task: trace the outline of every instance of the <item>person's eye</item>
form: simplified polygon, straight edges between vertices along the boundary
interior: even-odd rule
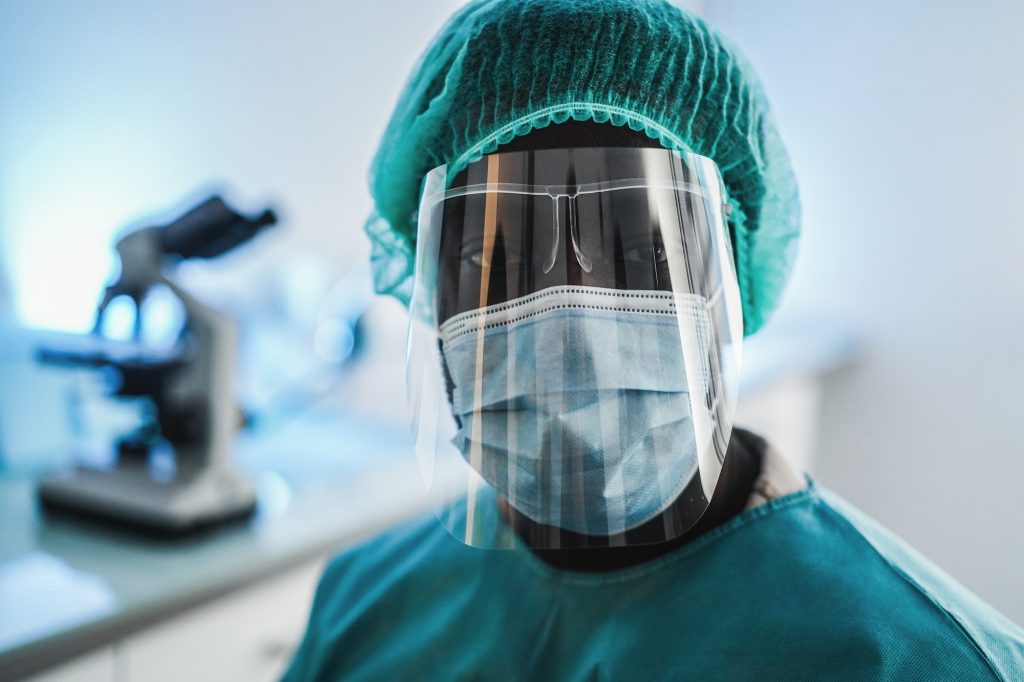
[[[518,268],[524,262],[524,256],[518,249],[509,245],[493,248],[489,251],[483,248],[483,243],[468,245],[463,249],[462,256],[463,261],[477,268],[492,267]]]
[[[466,254],[464,258],[473,265],[479,268],[490,265],[490,261],[481,249],[477,249]]]
[[[485,253],[482,242],[469,244],[464,247],[462,253],[462,261],[477,268],[482,268],[491,264],[490,259],[490,254]]]
[[[630,248],[623,251],[623,260],[628,263],[637,264],[660,264],[667,261],[667,252],[663,244],[648,244],[641,247]]]

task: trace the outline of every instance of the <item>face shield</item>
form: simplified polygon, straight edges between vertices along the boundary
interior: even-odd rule
[[[719,170],[709,158],[657,148],[576,148],[490,154],[453,177],[443,165],[426,175],[418,217],[418,237],[408,345],[407,376],[418,462],[441,524],[469,545],[488,547],[524,546],[542,549],[619,546],[663,542],[685,533],[705,511],[718,480],[731,432],[739,375],[742,326],[739,292],[723,213],[725,206]]]

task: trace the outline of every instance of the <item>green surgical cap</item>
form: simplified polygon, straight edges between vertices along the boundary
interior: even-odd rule
[[[376,210],[365,226],[373,244],[372,260],[377,291],[393,295],[408,304],[411,293],[416,233],[416,211],[423,177],[432,168],[447,163],[452,174],[518,136],[553,123],[590,120],[643,131],[666,147],[711,157],[721,170],[732,209],[729,220],[742,299],[745,336],[758,331],[777,304],[793,262],[800,223],[798,195],[794,174],[755,73],[733,46],[701,20],[664,0],[480,0],[467,4],[449,20],[421,58],[404,88],[372,164],[369,180]]]

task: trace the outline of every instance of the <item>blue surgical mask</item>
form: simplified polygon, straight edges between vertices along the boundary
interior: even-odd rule
[[[699,359],[707,347],[708,324],[703,297],[660,291],[630,291],[563,285],[503,304],[458,315],[441,325],[442,351],[449,378],[452,408],[459,428],[453,441],[470,464],[517,510],[536,522],[590,535],[611,535],[635,528],[658,516],[677,499],[696,472],[697,462],[690,396],[681,337],[704,347],[686,357]],[[690,368],[690,380],[698,379],[695,395],[703,396],[707,379],[705,370]]]

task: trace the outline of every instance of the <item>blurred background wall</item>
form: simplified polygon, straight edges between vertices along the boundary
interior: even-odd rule
[[[830,380],[826,392],[815,475],[901,535],[1019,623],[1024,621],[1024,542],[1021,538],[1021,363],[1017,352],[1024,327],[1024,208],[1017,199],[1024,176],[1024,53],[1016,32],[1024,22],[1024,4],[993,0],[971,3],[907,1],[709,0],[690,3],[741,45],[763,77],[802,183],[806,233],[787,309],[843,318],[862,334],[867,352],[858,365]],[[195,272],[196,284],[242,297],[280,297],[293,307],[314,299],[369,253],[361,224],[369,209],[365,171],[406,75],[433,33],[460,3],[455,0],[362,3],[241,1],[152,3],[6,0],[0,6],[0,292],[23,324],[69,330],[86,329],[101,286],[110,274],[112,236],[146,218],[166,218],[187,198],[229,181],[226,194],[243,207],[274,199],[281,205],[285,227],[258,239],[241,258],[218,264],[217,273]],[[400,413],[404,314],[396,303],[380,298],[371,309],[380,361],[367,376],[362,402]]]
[[[137,3],[118,0],[38,2],[16,0],[0,3],[0,242],[14,307],[27,324],[73,330],[87,329],[100,285],[110,276],[112,235],[147,218],[169,217],[189,197],[229,182],[228,194],[243,206],[273,200],[280,204],[286,229],[273,231],[255,243],[245,257],[251,270],[312,261],[339,273],[366,259],[369,248],[361,229],[370,205],[365,178],[370,159],[407,72],[435,30],[460,3],[456,1],[382,3],[203,1]]]
[[[1024,116],[1024,46],[1018,34],[1024,23],[1024,3],[990,0],[969,3],[926,1],[708,0],[704,13],[742,48],[761,73],[798,172],[803,197],[805,236],[786,306],[832,312],[850,321],[863,337],[866,354],[857,367],[833,379],[826,387],[816,474],[823,481],[898,533],[945,569],[1018,622],[1024,621],[1024,446],[1022,337],[1024,333]]]

